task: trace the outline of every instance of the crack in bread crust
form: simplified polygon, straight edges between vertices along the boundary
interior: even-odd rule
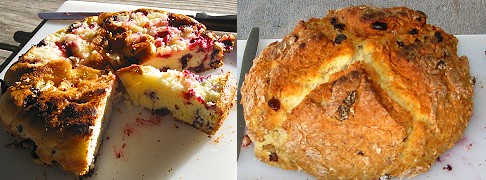
[[[472,111],[472,86],[469,82],[469,65],[466,57],[457,57],[457,39],[439,28],[426,23],[425,14],[402,7],[392,8],[379,8],[367,6],[353,6],[345,9],[331,11],[322,19],[312,18],[306,22],[301,21],[294,30],[281,41],[270,44],[254,61],[254,65],[246,76],[242,89],[242,102],[249,136],[255,144],[255,153],[258,158],[266,163],[288,169],[301,169],[321,179],[350,178],[377,178],[385,175],[403,177],[411,177],[427,171],[438,156],[453,145],[462,135]],[[341,87],[336,90],[331,86],[347,79],[353,82],[361,82],[356,89]],[[356,99],[352,104],[345,100],[350,93],[355,93]],[[355,71],[361,78],[354,78],[349,73]],[[375,132],[366,129],[376,127]],[[379,132],[389,133],[379,136]]]

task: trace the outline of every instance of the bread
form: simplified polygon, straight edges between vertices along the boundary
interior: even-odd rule
[[[210,135],[214,134],[219,128],[228,114],[233,105],[235,99],[236,85],[236,79],[228,72],[224,74],[218,75],[200,76],[187,70],[183,71],[169,70],[162,72],[151,66],[132,65],[128,67],[120,69],[117,74],[127,93],[131,102],[156,112],[169,112],[178,120],[194,127]]]
[[[44,164],[56,163],[66,170],[80,176],[87,174],[93,168],[99,140],[110,114],[111,105],[115,103],[116,99],[111,99],[117,88],[116,70],[135,64],[142,64],[165,71],[169,69],[200,72],[222,66],[223,53],[232,51],[235,38],[232,34],[220,36],[206,30],[204,25],[187,16],[160,10],[146,9],[108,13],[102,13],[98,16],[88,17],[46,37],[36,45],[32,47],[11,66],[6,73],[3,86],[9,86],[0,98],[0,121],[4,128],[20,140],[32,143],[32,153],[36,162]],[[225,87],[231,90],[231,86]]]
[[[255,155],[263,162],[286,169],[297,169],[302,170],[320,179],[375,179],[381,177],[411,177],[429,170],[437,157],[452,146],[461,137],[471,115],[472,107],[473,86],[470,80],[469,66],[467,57],[457,57],[457,39],[440,28],[426,23],[427,16],[422,12],[403,7],[383,8],[368,6],[352,6],[344,9],[329,11],[327,16],[299,22],[296,28],[279,42],[272,43],[256,58],[242,86],[242,103],[249,136],[254,143]]]

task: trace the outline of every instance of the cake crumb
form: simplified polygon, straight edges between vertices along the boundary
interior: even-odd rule
[[[242,141],[242,145],[241,143],[242,148],[248,147],[252,142],[248,135],[244,135]]]
[[[446,165],[448,166],[443,167],[443,170],[446,170],[451,171],[452,170],[452,166],[449,164]]]
[[[216,144],[220,142],[220,137],[218,137],[214,139],[213,142],[216,143]]]

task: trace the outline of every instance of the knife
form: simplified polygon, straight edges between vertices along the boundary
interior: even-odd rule
[[[207,27],[207,29],[219,31],[233,32],[237,32],[237,15],[225,15],[217,16],[209,15],[205,13],[197,13],[195,16],[189,15],[188,16],[192,17]],[[102,12],[42,12],[38,14],[39,18],[47,20],[81,20],[89,16],[97,16]]]
[[[248,38],[243,56],[241,65],[240,76],[238,86],[237,101],[238,99],[237,106],[237,159],[239,158],[242,142],[243,137],[246,127],[244,118],[243,113],[243,108],[241,104],[241,86],[245,78],[246,74],[252,66],[254,58],[255,58],[258,45],[259,41],[259,27],[253,27]]]

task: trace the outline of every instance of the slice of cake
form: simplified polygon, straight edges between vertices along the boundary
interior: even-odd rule
[[[183,71],[169,70],[163,72],[153,67],[149,66],[132,65],[128,67],[118,70],[117,75],[133,103],[154,111],[170,111],[174,117],[176,119],[201,130],[210,135],[216,132],[232,107],[235,99],[236,83],[235,79],[229,72],[219,75],[199,76],[187,70]]]
[[[39,163],[46,164],[57,163],[63,168],[78,175],[83,175],[89,171],[97,151],[103,126],[107,124],[110,112],[112,94],[117,84],[115,77],[110,71],[98,70],[84,66],[74,67],[67,61],[61,60],[53,60],[40,67],[29,67],[26,63],[17,62],[9,71],[16,71],[11,74],[21,74],[15,72],[27,72],[20,75],[17,81],[10,86],[0,99],[0,112],[3,125],[7,131],[19,139],[30,142],[32,146],[32,158]]]

